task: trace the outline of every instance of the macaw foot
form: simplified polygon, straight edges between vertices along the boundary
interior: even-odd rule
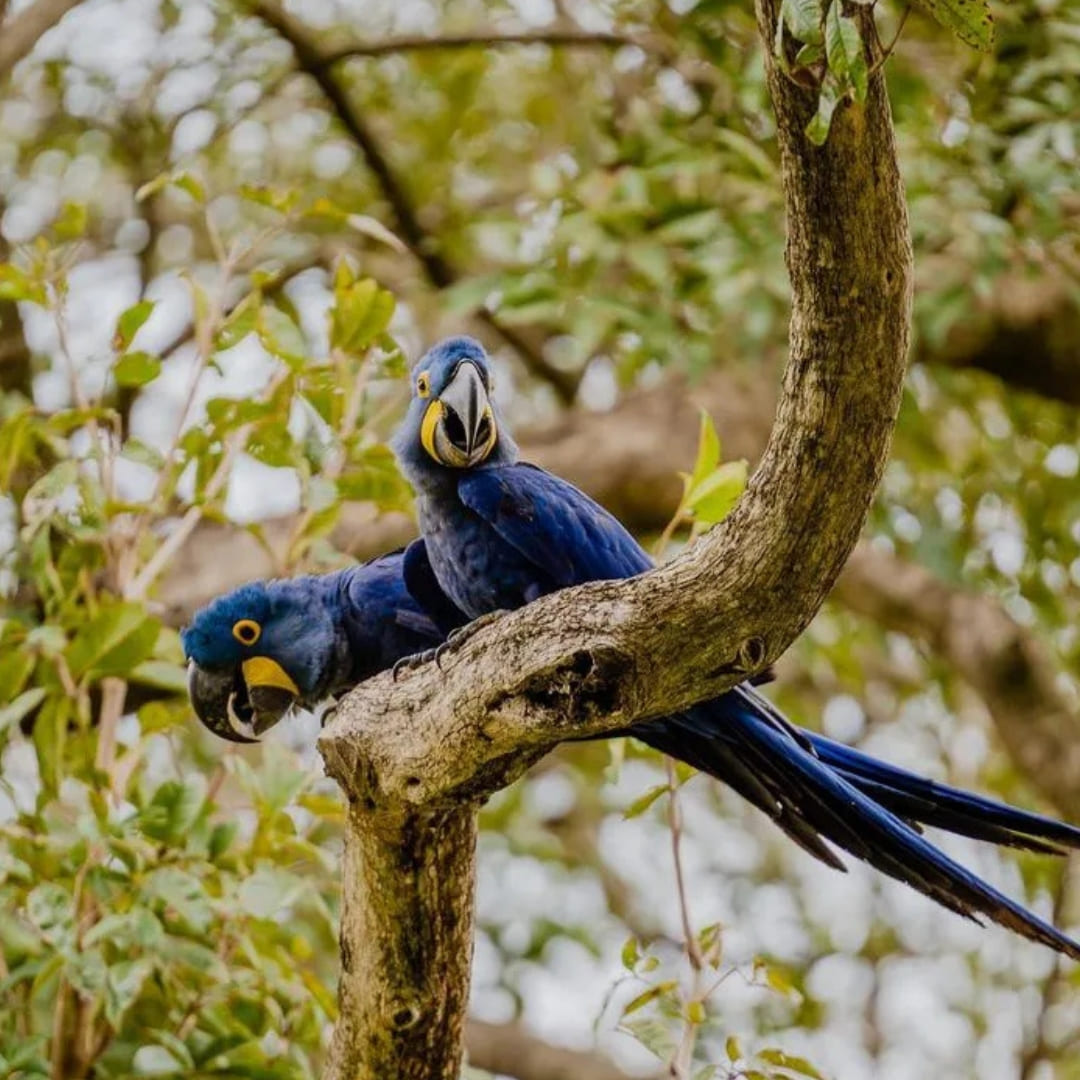
[[[470,639],[477,631],[494,622],[507,613],[503,608],[482,615],[469,623],[450,632],[446,640],[436,647],[401,658],[392,666],[392,678],[396,682],[400,672],[413,669],[433,660],[441,671],[441,658],[449,651],[456,649]]]
[[[419,667],[431,660],[436,658],[438,649],[434,648],[426,650],[400,658],[394,663],[391,670],[392,680],[396,682],[400,673]]]
[[[437,663],[444,652],[457,648],[472,638],[476,632],[497,621],[508,613],[508,609],[498,609],[482,615],[468,623],[451,631],[446,640],[434,650]]]

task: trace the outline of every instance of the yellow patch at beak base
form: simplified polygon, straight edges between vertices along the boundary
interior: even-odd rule
[[[258,687],[274,687],[285,690],[299,698],[300,691],[297,685],[277,662],[267,657],[252,657],[241,664],[244,679],[249,688]]]
[[[421,427],[421,442],[423,447],[432,459],[441,464],[443,463],[435,447],[435,434],[437,426],[445,414],[445,407],[441,401],[435,399],[430,402],[424,414]]]

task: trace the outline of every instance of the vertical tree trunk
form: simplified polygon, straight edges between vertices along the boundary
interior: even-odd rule
[[[368,809],[361,799],[350,801],[346,829],[341,936],[340,1016],[323,1080],[458,1080],[463,1052],[463,1032],[471,971],[477,820],[475,803],[421,810],[403,807]]]
[[[804,134],[818,97],[780,71],[771,54],[780,0],[756,0],[777,124],[788,219],[788,262],[792,283],[791,355],[773,437],[749,490],[729,522],[666,568],[611,588],[651,593],[657,607],[640,602],[623,611],[611,597],[568,600],[562,623],[546,622],[540,638],[507,628],[497,650],[472,641],[469,663],[435,674],[418,671],[398,685],[383,677],[352,692],[319,741],[327,767],[349,796],[342,949],[341,1013],[326,1080],[457,1080],[471,957],[477,800],[513,779],[546,747],[587,724],[624,723],[651,703],[654,715],[684,705],[688,688],[719,693],[784,649],[815,613],[851,552],[883,469],[900,399],[910,330],[912,251],[884,80],[879,70],[871,77],[867,103],[838,106],[827,145],[815,148]],[[684,642],[703,635],[702,653],[689,664]],[[865,35],[873,12],[856,6],[855,16]],[[529,617],[525,611],[506,617],[517,624]]]

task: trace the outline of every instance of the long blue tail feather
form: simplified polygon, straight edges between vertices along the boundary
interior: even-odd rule
[[[1080,945],[982,880],[932,845],[912,823],[921,822],[979,839],[1057,853],[1053,843],[1080,844],[1080,830],[921,778],[845,746],[795,728],[755,690],[743,685],[723,697],[676,716],[635,726],[629,734],[723,781],[769,815],[796,842],[829,865],[843,868],[825,840],[922,892],[944,906],[978,922],[982,915],[1028,938],[1080,960]]]

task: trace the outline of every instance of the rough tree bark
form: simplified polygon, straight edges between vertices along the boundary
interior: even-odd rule
[[[790,356],[772,438],[746,494],[728,521],[671,563],[629,582],[595,583],[546,598],[479,630],[449,653],[440,669],[429,663],[396,682],[386,674],[352,691],[319,741],[326,765],[349,799],[349,865],[348,904],[342,922],[342,1013],[327,1074],[333,1080],[396,1077],[413,1080],[448,1080],[458,1075],[469,962],[447,950],[470,952],[473,808],[565,736],[603,733],[721,692],[777,657],[816,612],[855,544],[887,455],[899,402],[909,340],[912,264],[907,218],[883,79],[875,73],[865,107],[841,106],[826,147],[814,150],[802,134],[815,109],[815,95],[787,80],[769,63],[769,83],[777,115],[789,233],[788,259],[793,291]],[[778,13],[777,0],[759,0],[759,26],[771,43]]]

